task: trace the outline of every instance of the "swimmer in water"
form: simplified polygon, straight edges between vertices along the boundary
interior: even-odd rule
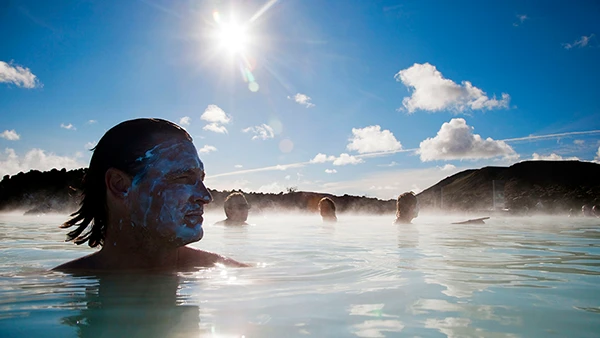
[[[411,192],[407,192],[400,195],[397,200],[397,208],[395,224],[407,224],[411,223],[412,219],[417,217],[419,211],[418,202],[417,198],[412,191]]]
[[[244,195],[240,192],[234,192],[227,196],[224,202],[224,210],[227,218],[214,224],[217,225],[238,226],[245,225],[249,225],[246,221],[248,217],[248,213],[250,206],[247,201]]]
[[[581,211],[583,217],[588,217],[593,216],[592,209],[589,205],[586,204],[582,206]]]
[[[217,254],[192,248],[185,245],[201,240],[204,234],[202,229],[204,206],[212,201],[212,197],[203,182],[205,175],[204,166],[189,134],[182,128],[166,120],[145,118],[122,122],[106,132],[93,150],[93,154],[83,182],[83,198],[80,208],[61,228],[76,227],[67,234],[67,240],[79,244],[88,243],[91,248],[101,247],[99,251],[58,266],[55,270],[119,271],[130,270],[180,270],[198,267],[207,267],[219,264],[241,267],[246,265]]]
[[[336,212],[336,208],[335,203],[331,199],[327,197],[323,197],[318,203],[318,208],[324,222],[337,222]]]

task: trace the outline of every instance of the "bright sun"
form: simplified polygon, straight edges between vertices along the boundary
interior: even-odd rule
[[[246,46],[248,42],[248,36],[244,27],[234,22],[229,22],[227,23],[223,22],[219,24],[218,29],[217,38],[222,48],[226,49],[230,52],[234,54],[242,54],[245,52]]]

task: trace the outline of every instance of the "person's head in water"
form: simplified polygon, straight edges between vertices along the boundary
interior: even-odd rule
[[[67,234],[67,240],[79,244],[87,243],[92,247],[102,246],[102,250],[78,260],[64,264],[58,268],[104,267],[113,268],[173,267],[201,261],[206,264],[218,260],[220,256],[186,247],[186,244],[198,241],[204,236],[202,229],[204,206],[212,201],[212,197],[203,182],[205,176],[204,167],[190,136],[184,129],[166,120],[145,118],[122,122],[106,132],[93,150],[93,154],[83,182],[83,198],[80,209],[74,213],[72,218],[63,224],[63,228],[76,227]]]
[[[595,217],[600,217],[600,205],[594,205],[592,208],[592,215],[597,216]]]
[[[588,205],[586,204],[582,206],[581,210],[582,216],[587,217],[592,216],[592,208]]]
[[[318,203],[318,207],[320,214],[322,217],[323,221],[328,222],[335,222],[337,221],[336,212],[336,206],[332,199],[328,197],[322,197]]]
[[[246,221],[248,217],[248,214],[250,207],[244,195],[240,192],[234,192],[227,196],[224,202],[224,209],[227,219],[223,222],[227,225],[247,225]]]
[[[407,192],[400,195],[397,200],[396,223],[410,223],[412,219],[418,217],[418,201],[416,197],[413,192]]]
[[[81,244],[87,242],[92,247],[106,245],[106,236],[115,237],[119,233],[139,236],[154,244],[180,246],[200,240],[203,236],[202,217],[204,205],[212,201],[212,197],[202,182],[205,176],[203,163],[199,159],[190,135],[182,128],[168,121],[160,119],[136,119],[123,122],[110,129],[100,140],[94,149],[89,168],[84,178],[83,191],[84,196],[80,209],[62,227],[78,226],[68,234],[68,240]],[[84,232],[90,224],[91,230]]]

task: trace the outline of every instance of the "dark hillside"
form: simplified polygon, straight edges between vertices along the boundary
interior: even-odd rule
[[[421,207],[449,210],[470,210],[491,209],[493,204],[492,199],[494,183],[497,194],[501,196],[503,191],[505,207],[517,212],[535,209],[547,212],[567,212],[570,208],[580,209],[583,204],[600,204],[600,165],[595,163],[574,161],[528,161],[515,164],[509,167],[486,167],[476,170],[467,170],[449,177],[422,192],[418,195]]]

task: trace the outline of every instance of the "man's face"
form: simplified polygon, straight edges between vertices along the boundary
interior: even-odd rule
[[[226,215],[229,220],[242,223],[246,221],[248,217],[249,205],[244,199],[240,198],[233,198],[227,205],[225,208]]]
[[[203,235],[202,222],[204,205],[212,201],[212,197],[203,183],[205,174],[203,164],[198,157],[196,149],[190,141],[183,139],[175,139],[160,143],[146,152],[138,161],[143,161],[146,165],[133,179],[131,187],[127,195],[127,200],[131,216],[131,226],[141,227],[144,234],[159,242],[164,242],[179,246],[200,240]]]

